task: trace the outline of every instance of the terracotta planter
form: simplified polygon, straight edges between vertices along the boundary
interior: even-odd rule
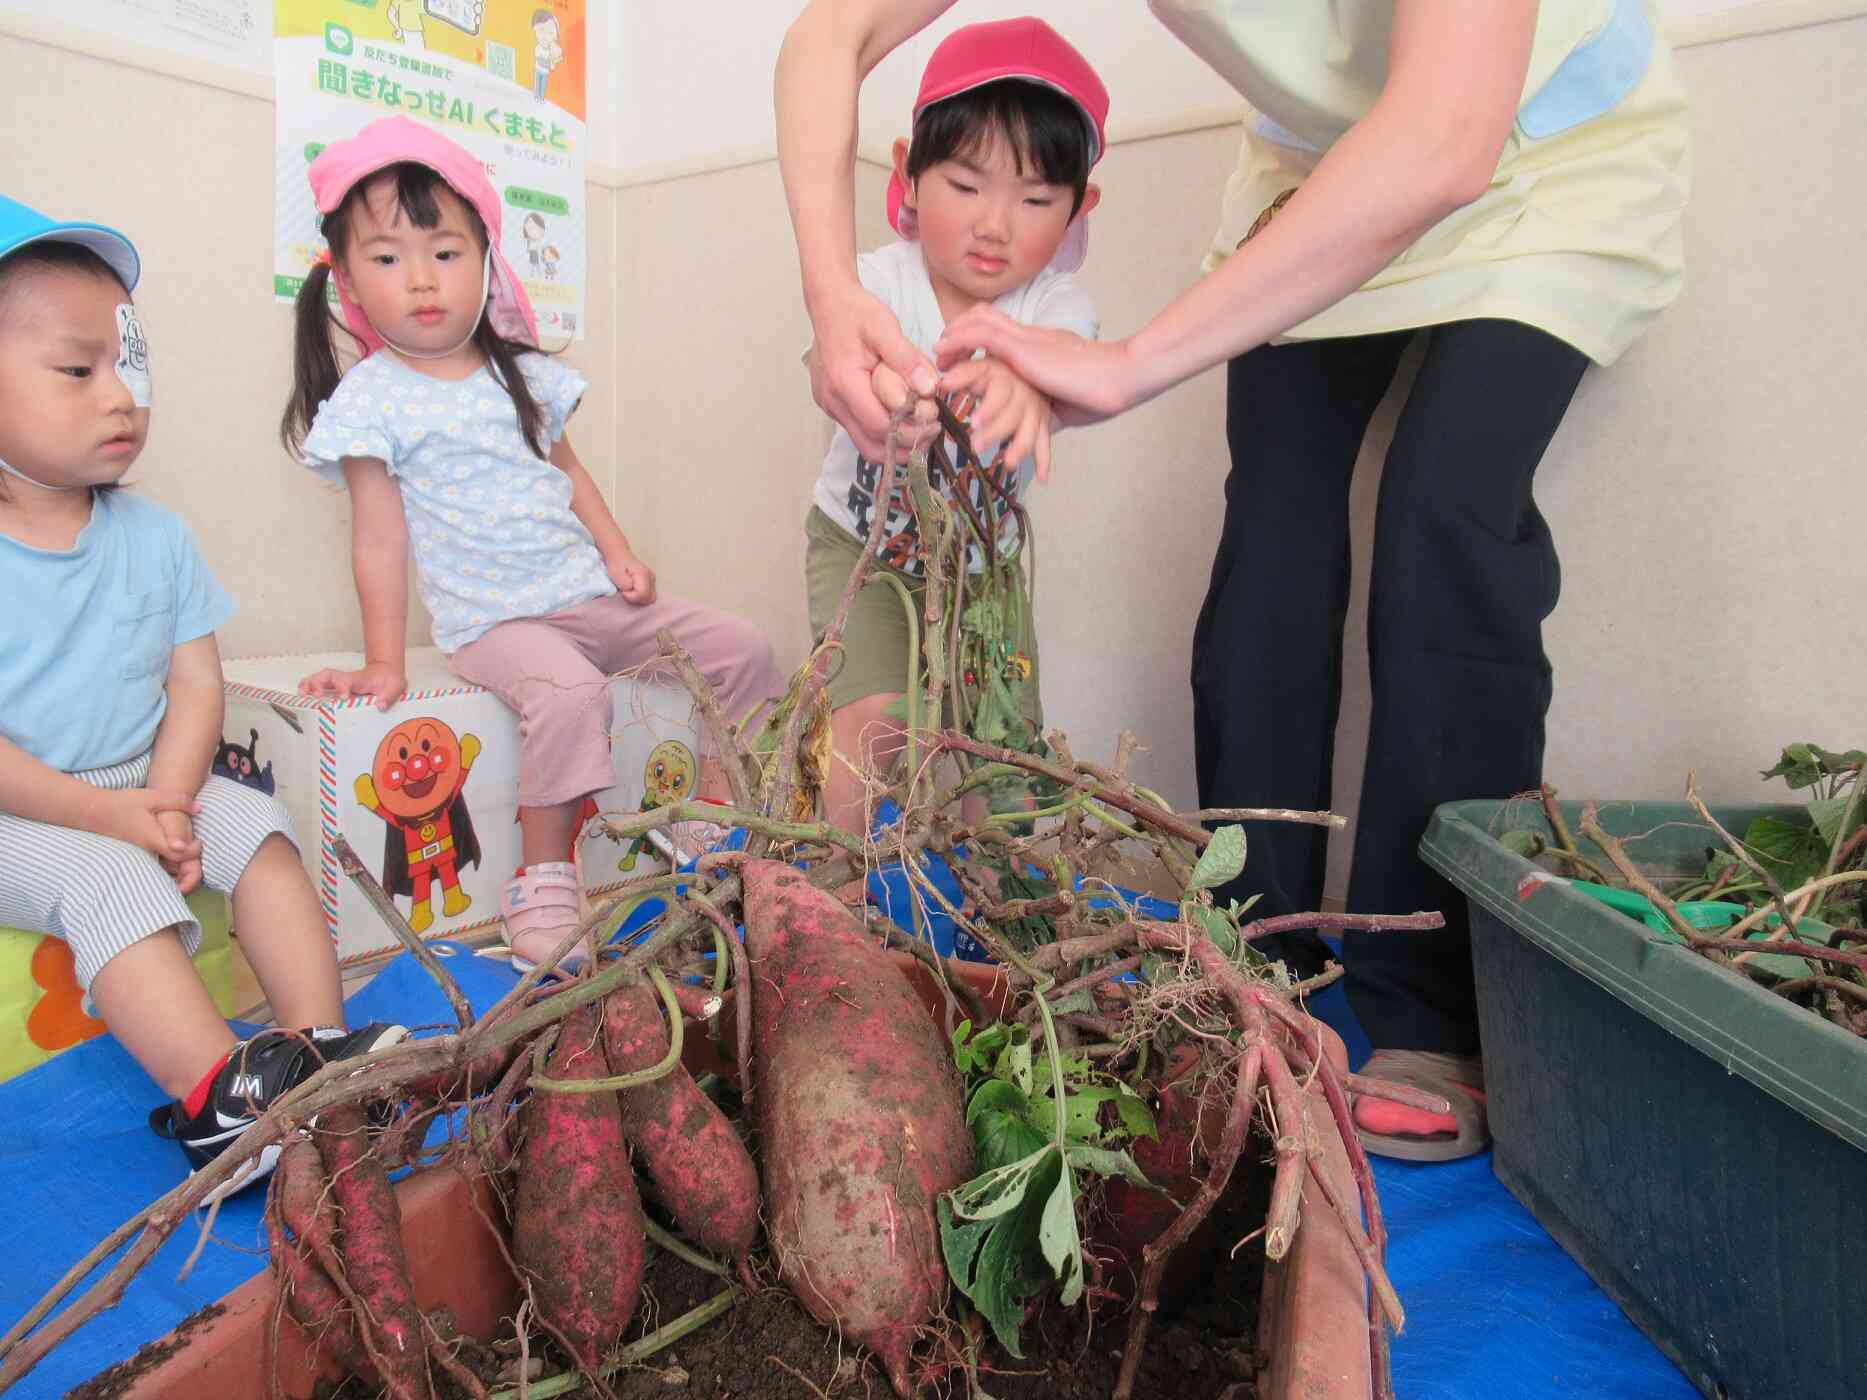
[[[1262,1400],[1368,1400],[1372,1389],[1363,1279],[1354,1254],[1314,1186],[1305,1185],[1302,1210],[1304,1224],[1284,1262],[1267,1267],[1261,1310],[1261,1341],[1273,1362]],[[417,1303],[423,1308],[449,1307],[461,1332],[488,1341],[516,1305],[517,1289],[500,1247],[480,1212],[491,1193],[448,1168],[412,1174],[397,1186]],[[263,1394],[275,1290],[270,1272],[250,1281],[138,1354],[108,1393],[120,1400],[197,1400],[201,1397]],[[290,1400],[306,1400],[318,1378],[336,1370],[318,1365],[311,1340],[287,1318],[278,1331],[279,1392]],[[944,1018],[944,1000],[930,972],[907,954],[896,954],[933,1015]],[[981,966],[963,975],[990,1009],[1001,1010],[1006,989],[1003,976]],[[1323,1153],[1334,1191],[1343,1199],[1355,1199],[1346,1153],[1330,1139]],[[686,1059],[697,1069],[726,1067],[705,1035],[689,1034]],[[1324,1027],[1323,1035],[1339,1068],[1346,1062],[1339,1040]],[[1320,1091],[1312,1091],[1325,1118]]]

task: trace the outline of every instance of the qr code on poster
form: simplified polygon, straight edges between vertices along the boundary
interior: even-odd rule
[[[566,333],[575,334],[577,330],[577,314],[573,312],[562,312],[559,318]]]
[[[492,76],[516,82],[516,51],[512,46],[496,41],[488,40],[485,45],[487,70]]]

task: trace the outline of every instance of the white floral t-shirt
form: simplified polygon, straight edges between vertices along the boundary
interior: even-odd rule
[[[572,482],[562,471],[533,452],[520,431],[515,403],[487,366],[460,382],[422,376],[385,350],[356,363],[319,409],[302,449],[308,466],[342,485],[345,456],[382,459],[401,491],[421,597],[433,617],[435,645],[451,654],[502,621],[552,614],[616,591],[590,534],[570,509]],[[548,442],[557,443],[588,384],[584,375],[548,356],[527,352],[518,363],[543,411]]]

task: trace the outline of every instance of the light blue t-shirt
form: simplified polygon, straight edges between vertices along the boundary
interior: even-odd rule
[[[95,495],[90,519],[69,551],[41,551],[0,534],[0,708],[0,734],[46,764],[69,773],[126,762],[150,750],[167,707],[166,685],[173,648],[213,632],[235,612],[233,601],[215,579],[180,517],[132,493],[121,490]]]
[[[570,509],[570,477],[531,450],[520,430],[513,399],[485,366],[460,382],[421,375],[385,350],[356,363],[319,409],[302,448],[305,461],[327,479],[343,483],[343,457],[380,458],[400,488],[421,596],[432,616],[434,644],[450,654],[503,621],[553,613],[616,592],[591,535]],[[588,383],[581,374],[549,356],[526,352],[518,362],[543,413],[548,442],[558,442]]]

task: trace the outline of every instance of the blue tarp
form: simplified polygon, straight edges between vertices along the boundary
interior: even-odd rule
[[[1408,1310],[1409,1326],[1393,1347],[1396,1388],[1400,1400],[1514,1400],[1553,1396],[1610,1397],[1614,1400],[1687,1400],[1697,1393],[1496,1181],[1487,1155],[1460,1163],[1421,1167],[1377,1160],[1377,1179],[1390,1230],[1390,1272]],[[163,1096],[108,1037],[86,1044],[0,1087],[0,1163],[10,1204],[0,1227],[0,1327],[11,1326],[88,1247],[181,1179],[182,1159],[175,1146],[150,1134],[145,1117]],[[175,1275],[199,1236],[193,1227],[178,1231],[134,1281],[123,1301],[50,1355],[12,1394],[32,1398],[55,1396],[167,1331],[190,1312],[230,1291],[263,1268],[262,1192],[252,1191],[224,1203],[211,1240],[185,1284]],[[445,1001],[412,957],[404,954],[350,1001],[351,1024],[378,1018],[434,1027],[452,1024]],[[486,1009],[514,979],[504,963],[459,952],[449,963],[477,1012]],[[1366,1047],[1334,988],[1315,1008],[1355,1046]]]

